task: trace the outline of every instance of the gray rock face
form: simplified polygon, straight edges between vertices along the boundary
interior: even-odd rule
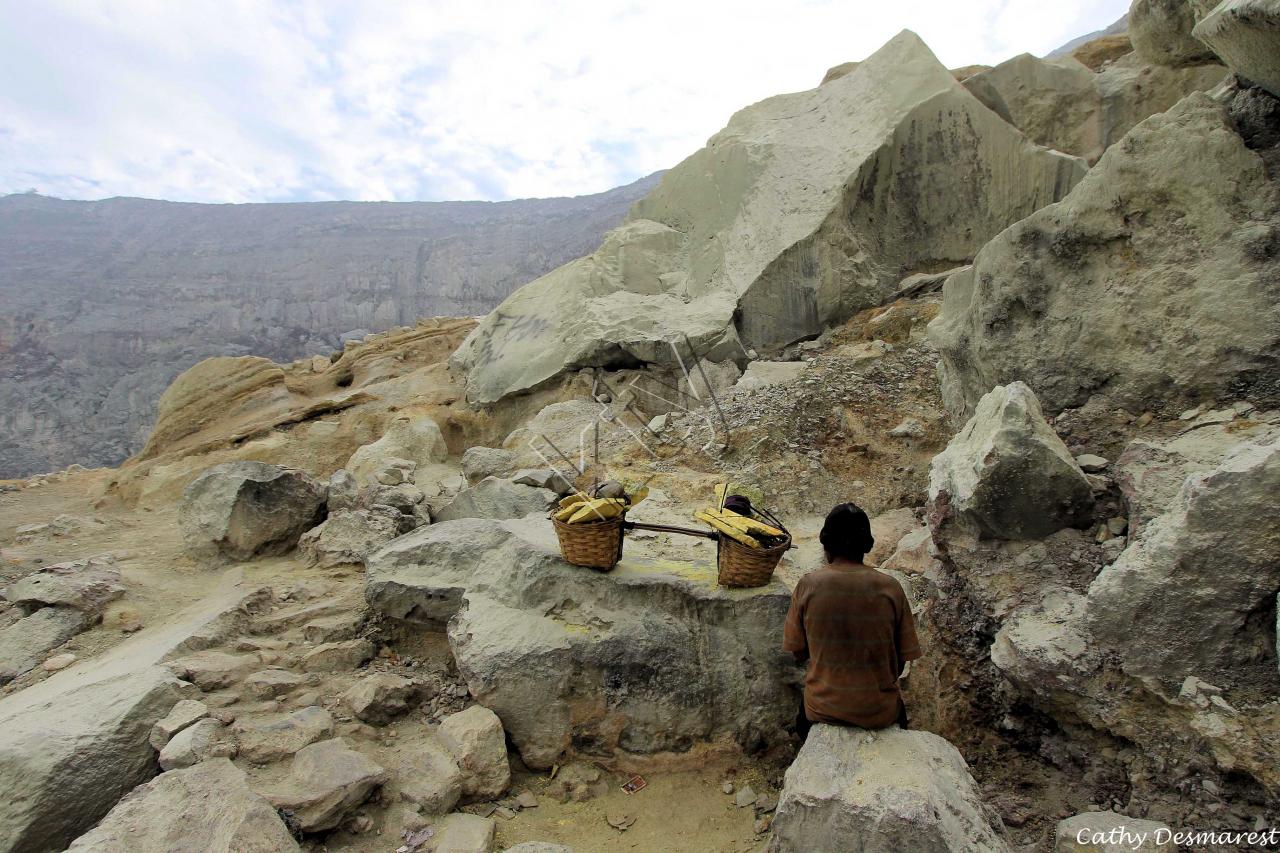
[[[1128,33],[1136,51],[1145,61],[1154,64],[1173,66],[1201,63],[1216,59],[1211,48],[1192,34],[1197,21],[1192,3],[1187,0],[1133,0],[1128,17]]]
[[[150,779],[157,772],[156,755],[148,740],[152,728],[181,697],[179,682],[164,668],[152,667],[120,677],[116,676],[33,700],[23,691],[0,700],[0,783],[6,795],[0,799],[0,848],[15,853],[38,853],[63,848],[107,813],[125,793]]]
[[[184,490],[180,515],[183,539],[188,550],[200,558],[212,561],[223,559],[241,561],[260,556],[285,553],[294,548],[303,533],[323,520],[327,488],[302,472],[260,462],[233,462],[214,466],[197,477]]]
[[[45,607],[0,630],[0,684],[5,684],[41,664],[48,652],[83,631],[91,623],[85,613],[70,607]]]
[[[1213,673],[1217,678],[1265,658],[1270,651],[1269,627],[1252,624],[1250,616],[1269,608],[1280,585],[1280,530],[1274,522],[1275,495],[1280,494],[1280,442],[1273,438],[1266,444],[1244,444],[1212,470],[1187,478],[1170,511],[1148,523],[1141,536],[1095,579],[1088,591],[1088,624],[1094,635],[1116,649],[1125,670],[1134,675],[1155,677],[1168,684],[1180,683],[1187,675]],[[1133,614],[1142,614],[1143,632],[1133,632]]]
[[[167,772],[129,794],[94,829],[77,839],[68,849],[80,853],[171,853],[176,850],[197,850],[212,853],[295,853],[300,849],[270,803],[249,789],[245,774],[224,758],[208,760],[189,769]]]
[[[942,356],[943,397],[953,414],[968,418],[979,398],[994,386],[1021,379],[1033,388],[1048,413],[1079,405],[1098,393],[1133,411],[1213,398],[1229,389],[1258,402],[1280,398],[1274,371],[1280,356],[1280,279],[1274,273],[1274,243],[1280,219],[1276,182],[1261,159],[1234,130],[1223,106],[1195,92],[1166,113],[1145,120],[1109,151],[1064,201],[1033,214],[1002,233],[979,251],[972,271],[952,276],[945,285],[943,312],[929,325],[929,336]],[[1177,165],[1199,161],[1214,162],[1213,170],[1188,170]]]
[[[1025,384],[1018,382],[994,388],[980,400],[973,417],[932,462],[929,491],[931,511],[937,517],[953,516],[982,536],[1004,539],[1037,539],[1088,521],[1093,504],[1092,487],[1061,440],[1044,419],[1035,396]]]
[[[1280,97],[1280,2],[1276,0],[1226,0],[1212,8],[1195,27],[1192,36],[1210,47],[1240,77],[1249,82],[1263,87],[1276,97]]]
[[[826,850],[856,850],[868,853],[892,853],[907,850],[923,853],[993,853],[1010,849],[995,827],[999,819],[985,809],[963,757],[950,743],[932,733],[891,728],[875,731],[816,724],[794,762],[788,769],[774,820],[770,853],[803,853]]]
[[[293,761],[288,782],[282,789],[268,793],[267,797],[274,807],[292,812],[302,832],[318,832],[336,827],[350,811],[363,803],[378,785],[386,780],[387,774],[383,768],[363,754],[351,748],[343,738],[335,738],[310,745],[298,752]]]
[[[676,365],[669,341],[684,333],[703,356],[716,362],[743,357],[741,346],[779,350],[888,297],[904,271],[945,261],[965,262],[983,241],[1033,210],[1058,199],[1084,174],[1082,161],[1035,146],[973,98],[912,32],[902,32],[851,72],[810,91],[773,97],[740,111],[706,146],[673,169],[591,256],[570,263],[515,292],[474,330],[454,357],[454,365],[467,370],[468,398],[483,403],[533,389],[581,366]]]
[[[436,513],[436,519],[441,522],[467,518],[485,518],[496,519],[519,518],[534,513],[543,513],[557,497],[556,493],[549,490],[520,484],[495,477],[487,477],[479,483],[463,490],[451,502]]]
[[[369,555],[399,535],[405,516],[398,509],[385,505],[376,505],[371,508],[330,514],[325,521],[302,535],[298,542],[299,550],[311,564],[326,567],[347,564],[362,564]]]
[[[777,648],[791,596],[781,582],[753,590],[725,590],[715,586],[714,566],[688,565],[675,574],[670,567],[627,557],[608,575],[569,565],[560,559],[544,519],[521,521],[461,520],[425,527],[393,542],[369,560],[365,595],[373,608],[393,618],[448,628],[449,642],[473,697],[495,712],[528,766],[547,769],[577,744],[589,744],[593,753],[682,751],[699,742],[730,738],[751,746],[779,742],[795,716],[799,695],[787,685],[795,666]]]
[[[0,368],[0,478],[60,469],[73,462],[95,465],[115,464],[142,447],[162,391],[177,374],[206,357],[254,354],[284,362],[341,348],[342,333],[412,324],[418,317],[485,314],[517,287],[590,250],[657,181],[653,176],[610,192],[573,198],[499,202],[208,205],[129,199],[83,202],[14,194],[0,198],[0,332],[8,354]]]
[[[91,617],[98,615],[107,604],[123,595],[126,589],[120,582],[120,572],[113,557],[108,555],[52,565],[31,574],[6,589],[3,594],[7,600],[29,611],[46,606],[60,606],[76,609]]]

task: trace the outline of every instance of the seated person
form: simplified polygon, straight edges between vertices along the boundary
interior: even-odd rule
[[[803,576],[795,587],[784,631],[783,650],[792,652],[799,663],[807,662],[803,707],[796,725],[802,739],[806,737],[811,723],[820,722],[879,730],[895,723],[906,729],[908,720],[898,683],[907,662],[922,656],[910,607],[903,589],[894,578],[862,563],[874,543],[867,515],[853,503],[839,504],[828,515],[820,535],[827,565]]]

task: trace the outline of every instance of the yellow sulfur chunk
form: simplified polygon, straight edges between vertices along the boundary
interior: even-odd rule
[[[755,519],[727,510],[708,510],[728,523],[750,534],[777,537],[785,536],[785,532]]]
[[[709,511],[699,511],[694,513],[695,518],[706,523],[719,532],[748,547],[758,549],[762,547],[758,541],[745,532],[735,527]]]
[[[604,519],[615,518],[622,514],[627,505],[625,499],[615,498],[600,498],[576,504],[573,508],[575,512],[567,519],[567,523],[572,524]]]

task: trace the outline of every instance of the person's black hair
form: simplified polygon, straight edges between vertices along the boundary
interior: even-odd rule
[[[842,558],[858,562],[872,549],[875,540],[872,534],[869,519],[865,512],[853,503],[844,503],[834,507],[827,516],[819,537],[821,543],[829,559]]]

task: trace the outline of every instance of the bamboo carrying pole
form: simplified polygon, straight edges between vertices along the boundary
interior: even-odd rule
[[[652,524],[640,522],[625,521],[623,525],[624,530],[630,530],[634,529],[681,534],[716,540],[719,536],[714,532],[668,525]]]

